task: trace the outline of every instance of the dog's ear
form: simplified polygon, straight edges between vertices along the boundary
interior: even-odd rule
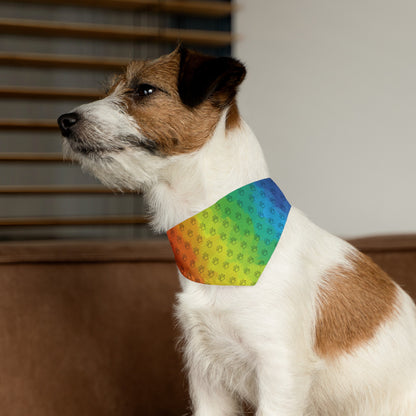
[[[236,94],[238,85],[242,82],[245,76],[246,72],[244,65],[234,58],[222,57],[218,58],[204,55],[187,49],[180,45],[177,50],[180,55],[180,66],[178,78],[178,89],[180,97],[183,103],[189,107],[193,107],[197,106],[207,99],[212,98],[214,104],[224,107],[230,103]]]

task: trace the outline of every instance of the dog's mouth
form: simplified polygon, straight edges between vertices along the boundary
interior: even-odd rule
[[[126,149],[122,146],[105,146],[101,144],[97,143],[93,143],[89,140],[85,140],[82,136],[72,134],[68,137],[64,138],[67,143],[72,151],[77,154],[87,157],[91,156],[95,157],[99,156],[103,156],[109,153],[118,153]]]
[[[75,154],[94,158],[103,157],[109,154],[120,153],[129,149],[140,149],[152,155],[160,155],[159,149],[156,143],[150,140],[145,139],[141,139],[135,136],[130,135],[125,137],[120,136],[115,139],[113,144],[105,144],[93,139],[87,135],[85,137],[81,134],[72,133],[68,137],[64,137],[65,142],[67,143],[69,147]]]

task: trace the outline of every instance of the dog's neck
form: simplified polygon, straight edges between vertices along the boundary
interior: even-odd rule
[[[174,156],[166,168],[162,171],[158,181],[145,195],[152,219],[151,223],[154,229],[159,232],[164,232],[175,225],[201,211],[214,203],[219,199],[235,189],[255,181],[269,176],[267,166],[261,149],[256,138],[251,130],[242,119],[236,128],[226,129],[225,116],[223,116],[218,124],[212,137],[199,151],[186,155]]]

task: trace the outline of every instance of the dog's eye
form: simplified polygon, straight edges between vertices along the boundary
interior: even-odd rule
[[[156,91],[157,88],[151,85],[147,84],[141,84],[136,88],[134,90],[134,95],[138,97],[146,97],[152,94]]]

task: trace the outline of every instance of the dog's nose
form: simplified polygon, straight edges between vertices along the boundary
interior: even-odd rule
[[[72,127],[79,121],[80,117],[77,113],[74,112],[70,113],[64,114],[59,117],[57,121],[60,129],[64,137],[68,137],[70,135]]]

